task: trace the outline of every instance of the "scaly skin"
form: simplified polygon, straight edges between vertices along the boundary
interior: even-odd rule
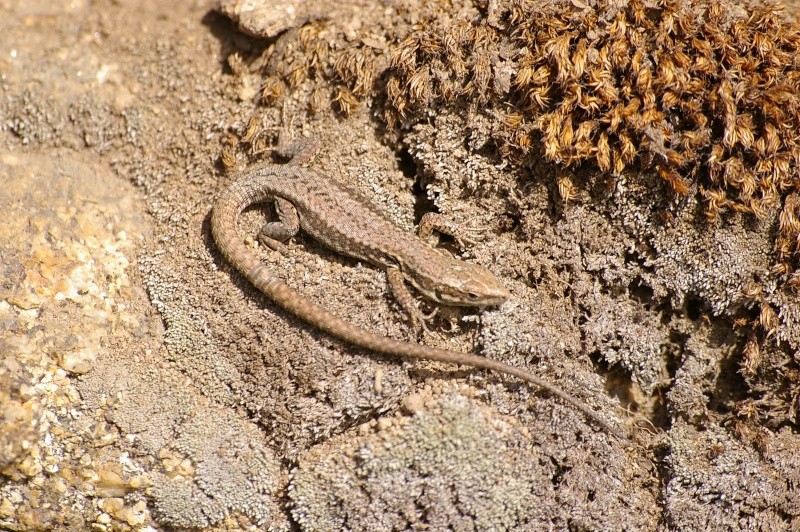
[[[489,358],[397,340],[361,329],[306,298],[273,275],[244,242],[236,230],[240,213],[251,204],[275,200],[283,223],[268,224],[265,228],[269,244],[271,233],[286,237],[299,228],[336,252],[367,261],[390,271],[398,269],[402,277],[432,300],[450,305],[481,306],[501,304],[511,293],[485,268],[455,258],[432,247],[419,238],[397,228],[364,199],[340,183],[299,165],[296,156],[290,164],[278,165],[262,163],[249,168],[222,194],[213,210],[211,226],[214,239],[225,258],[264,294],[284,309],[317,328],[351,344],[384,354],[464,365],[509,374],[531,383],[562,399],[612,434],[620,435],[586,405],[556,386],[522,369]]]

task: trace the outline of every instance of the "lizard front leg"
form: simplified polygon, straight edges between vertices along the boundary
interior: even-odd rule
[[[388,284],[394,297],[408,317],[414,334],[419,338],[423,332],[429,332],[425,320],[428,319],[419,309],[416,304],[415,299],[405,284],[405,279],[399,267],[387,267],[386,271]]]

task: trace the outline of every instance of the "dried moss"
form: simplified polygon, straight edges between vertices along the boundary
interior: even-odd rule
[[[778,6],[746,8],[713,2],[679,1],[648,3],[637,0],[621,6],[601,2],[581,9],[573,3],[552,6],[544,2],[511,1],[486,10],[481,20],[427,25],[409,35],[392,52],[387,87],[391,112],[401,116],[428,106],[466,101],[470,104],[490,101],[498,119],[494,135],[501,154],[513,159],[530,153],[534,135],[539,136],[546,158],[572,167],[590,161],[602,171],[618,174],[632,164],[638,169],[653,168],[675,193],[682,196],[697,191],[705,198],[706,214],[711,220],[727,209],[764,216],[785,199],[777,250],[785,261],[795,251],[799,224],[793,219],[797,205],[795,180],[800,152],[795,132],[800,128],[800,63],[796,57],[800,41],[800,26],[785,21]]]

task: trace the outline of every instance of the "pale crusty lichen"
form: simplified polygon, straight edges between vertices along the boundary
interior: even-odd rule
[[[204,527],[221,524],[228,514],[239,514],[248,518],[255,525],[270,523],[279,530],[274,494],[279,486],[278,461],[263,444],[263,437],[256,428],[220,411],[212,410],[200,410],[179,429],[179,436],[167,447],[180,457],[186,457],[180,461],[181,467],[166,467],[173,455],[162,450],[161,456],[166,472],[153,475],[154,486],[148,491],[153,498],[156,518],[164,524],[179,527]]]
[[[567,526],[556,509],[568,498],[575,522],[591,528],[618,528],[625,514],[629,526],[647,522],[653,501],[641,508],[648,498],[633,497],[625,501],[608,495],[601,486],[614,484],[613,476],[622,473],[613,467],[606,477],[594,478],[589,485],[578,479],[582,468],[567,464],[575,457],[547,455],[552,449],[537,450],[523,427],[451,390],[429,396],[427,392],[407,398],[405,407],[414,413],[406,416],[383,418],[353,434],[333,439],[303,456],[293,474],[289,489],[293,517],[304,530],[366,530],[419,528],[469,530],[496,530]],[[597,471],[596,462],[588,468]]]
[[[750,449],[722,428],[711,426],[699,432],[680,422],[671,435],[661,444],[670,478],[665,487],[665,520],[669,527],[678,530],[781,530],[790,529],[800,524],[800,497],[792,487],[800,483],[800,462],[796,435],[786,427],[776,434],[767,448],[762,451],[763,460],[752,460]]]
[[[759,354],[773,349],[773,340],[799,338],[794,311],[800,279],[796,250],[800,228],[796,173],[800,154],[798,105],[800,27],[777,6],[749,3],[741,5],[701,1],[635,2],[575,4],[531,1],[507,1],[473,6],[474,18],[466,17],[455,8],[445,13],[432,13],[390,51],[385,83],[375,87],[387,97],[389,122],[407,125],[434,120],[439,130],[470,131],[466,140],[474,150],[513,164],[517,178],[493,186],[524,199],[512,209],[523,215],[538,198],[525,199],[525,191],[531,182],[548,181],[564,204],[574,203],[577,188],[593,191],[588,200],[623,223],[617,235],[631,240],[620,269],[602,266],[595,271],[607,278],[610,293],[651,292],[610,321],[618,309],[588,302],[590,343],[608,363],[621,364],[648,393],[669,384],[669,360],[662,364],[661,353],[680,350],[679,335],[665,326],[670,315],[636,320],[638,311],[669,303],[677,314],[688,303],[688,314],[708,313],[727,319],[732,341],[741,345],[741,372],[754,389],[768,389],[777,400],[763,412],[770,417],[789,419],[797,380],[795,367],[784,387],[778,366],[796,364],[788,353],[778,358]],[[554,163],[545,175],[529,175],[527,166],[540,155]],[[465,115],[461,125],[443,125],[448,113]],[[423,156],[417,158],[433,173],[442,174]]]
[[[219,525],[230,515],[237,515],[254,524],[269,522],[280,523],[274,495],[280,484],[279,465],[274,455],[265,444],[263,435],[255,426],[240,419],[230,412],[212,404],[196,392],[174,371],[155,367],[159,363],[152,359],[134,374],[121,361],[111,358],[103,358],[103,370],[88,374],[80,386],[87,406],[96,407],[99,415],[118,426],[137,453],[147,457],[149,483],[146,492],[152,502],[154,519],[161,524],[178,527],[203,527]]]
[[[229,359],[222,355],[207,333],[208,325],[197,310],[201,305],[195,300],[199,297],[169,267],[164,265],[160,253],[140,258],[139,265],[144,283],[154,307],[158,310],[165,324],[164,342],[169,359],[175,361],[182,372],[198,382],[215,383],[207,388],[206,393],[219,404],[231,406],[237,403],[243,386],[238,377],[239,372]]]

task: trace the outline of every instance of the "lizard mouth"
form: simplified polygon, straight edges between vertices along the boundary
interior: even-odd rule
[[[496,306],[500,305],[508,299],[510,293],[506,288],[501,286],[497,289],[490,292],[481,293],[475,292],[469,292],[465,294],[448,294],[439,289],[434,290],[432,299],[439,303],[451,306],[466,307],[481,307]]]

